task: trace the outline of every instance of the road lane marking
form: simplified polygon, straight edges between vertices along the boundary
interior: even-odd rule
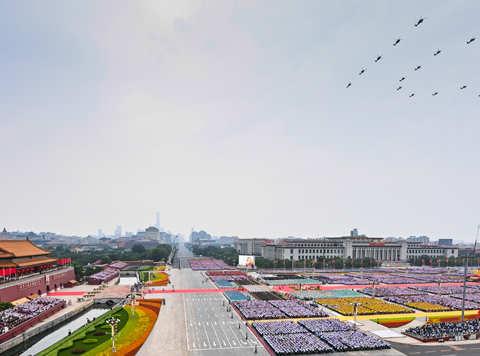
[[[182,296],[183,298],[184,311],[185,325],[186,338],[187,344],[187,350],[190,350],[189,345],[189,339],[188,330],[187,319],[186,308],[185,297],[184,295]]]

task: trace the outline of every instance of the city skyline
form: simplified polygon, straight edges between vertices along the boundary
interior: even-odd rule
[[[478,213],[480,168],[478,164],[480,95],[480,47],[478,41],[467,48],[464,41],[479,36],[477,22],[480,3],[473,1],[405,1],[397,3],[381,1],[221,2],[216,4],[184,1],[165,3],[153,1],[127,2],[121,8],[112,1],[74,3],[56,1],[39,3],[3,2],[0,6],[2,69],[0,124],[4,149],[0,151],[2,174],[0,214],[1,228],[85,235],[121,226],[124,232],[155,224],[154,213],[160,210],[162,226],[187,235],[192,225],[218,235],[236,234],[243,237],[306,236],[347,234],[354,225],[370,236],[408,236],[414,234],[473,241],[480,218]],[[407,73],[407,86],[417,93],[414,99],[395,91],[399,76]],[[421,16],[427,18],[420,28],[412,27]],[[403,38],[397,48],[391,45],[397,37]],[[366,76],[357,75],[366,66]],[[432,54],[442,48],[439,57]],[[419,64],[423,69],[412,73]]]

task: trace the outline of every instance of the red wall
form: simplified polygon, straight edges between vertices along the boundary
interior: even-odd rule
[[[16,281],[15,285],[4,287],[0,284],[0,301],[5,302],[12,301],[35,294],[41,293],[42,294],[47,292],[47,285],[51,291],[55,290],[55,286],[60,289],[60,285],[75,279],[75,276],[73,268],[69,268],[62,271],[56,271],[56,273],[46,273],[30,278]]]

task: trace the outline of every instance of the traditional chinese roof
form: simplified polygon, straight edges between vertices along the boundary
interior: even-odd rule
[[[15,267],[18,266],[14,263],[10,261],[1,261],[0,259],[0,268],[8,268]]]
[[[38,247],[28,240],[0,240],[0,258],[15,258],[19,257],[42,256],[47,255],[50,253]]]
[[[57,261],[56,259],[52,258],[35,258],[25,261],[19,262],[15,262],[16,266],[19,267],[30,267],[38,265],[53,263]]]

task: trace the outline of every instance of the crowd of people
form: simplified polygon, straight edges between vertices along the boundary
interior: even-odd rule
[[[312,320],[302,320],[298,323],[310,331],[316,333],[321,332],[346,331],[353,330],[353,325],[350,323],[344,322],[337,319],[327,319],[321,320],[316,319]]]
[[[366,288],[362,290],[362,293],[368,294],[368,295],[381,297],[386,296],[395,296],[412,295],[416,295],[423,294],[421,291],[403,287],[398,288],[386,287],[377,287],[373,288]]]
[[[324,317],[329,316],[317,306],[294,300],[271,300],[267,301],[259,300],[251,300],[247,301],[243,301],[235,302],[234,304],[246,319],[273,319],[291,317]]]
[[[450,294],[458,294],[463,293],[463,287],[462,285],[456,286],[448,286],[442,285],[440,286],[420,286],[410,287],[413,289],[430,293],[437,294],[441,294],[441,295],[445,294],[449,295]],[[480,293],[480,289],[473,287],[467,286],[467,290],[466,288],[467,293]]]
[[[255,329],[264,339],[276,354],[294,354],[340,352],[366,350],[379,350],[391,348],[388,344],[379,338],[354,329],[352,324],[340,321],[337,319],[327,319],[323,320],[302,320],[297,323],[292,321],[256,322],[252,324]]]
[[[480,319],[475,319],[473,320],[468,320],[461,322],[445,322],[428,324],[418,327],[414,327],[406,330],[404,334],[423,340],[437,340],[441,339],[454,338],[457,336],[466,336],[480,333]]]
[[[294,354],[324,353],[335,351],[331,347],[315,335],[308,333],[296,333],[292,334],[265,335],[264,339],[277,355]]]
[[[250,300],[248,301],[241,301],[233,303],[244,317],[246,319],[269,319],[286,318],[285,314],[277,308],[267,301],[255,300]]]
[[[270,303],[284,313],[289,317],[324,317],[329,316],[317,306],[294,300],[272,300],[268,302]]]
[[[304,333],[309,332],[299,324],[292,321],[276,321],[274,322],[255,322],[251,324],[257,331],[261,335],[274,335],[285,334]]]
[[[452,310],[461,310],[462,306],[462,300],[457,298],[450,297],[450,296],[443,295],[423,294],[425,295],[405,296],[387,297],[386,300],[396,303],[405,305],[409,305],[412,303],[423,302],[443,306]],[[480,309],[480,305],[476,303],[467,300],[465,303],[465,309],[470,310]]]
[[[60,304],[65,304],[65,301],[61,299],[50,297],[39,297],[33,300],[6,310],[0,312],[0,334],[3,334],[9,331],[23,323],[47,311]]]
[[[360,331],[350,330],[352,331],[339,331],[316,333],[319,338],[325,341],[332,346],[338,351],[348,351],[371,350],[381,350],[390,348],[390,346],[383,340],[377,337],[369,335]]]

